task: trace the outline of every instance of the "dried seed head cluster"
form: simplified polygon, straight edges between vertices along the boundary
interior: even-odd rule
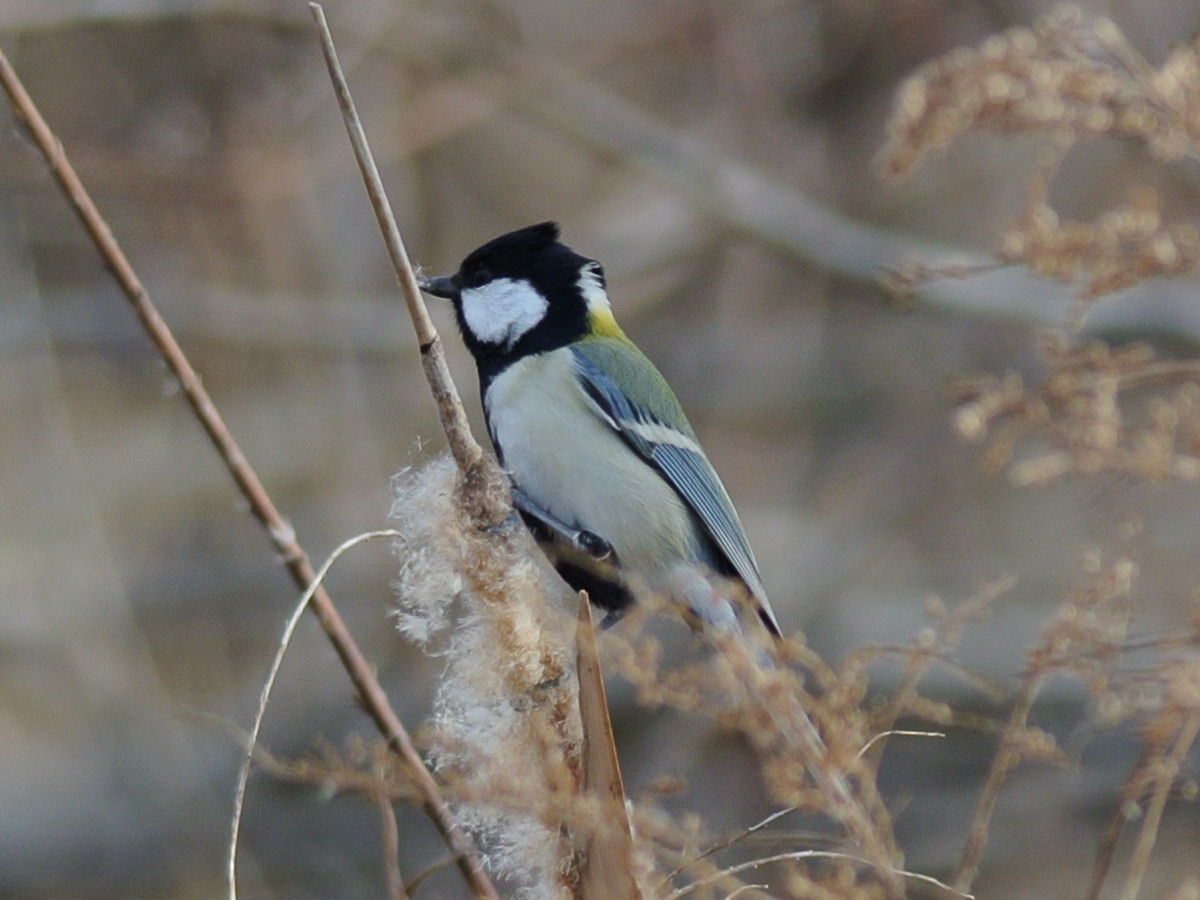
[[[741,734],[756,751],[765,788],[772,800],[789,810],[818,815],[843,827],[858,855],[857,878],[837,889],[838,878],[812,875],[830,896],[866,897],[876,890],[885,896],[897,855],[889,816],[875,791],[873,772],[861,753],[869,740],[863,706],[867,673],[856,665],[835,672],[794,638],[774,646],[772,663],[749,649],[745,641],[729,635],[711,639],[711,651],[701,660],[670,669],[661,664],[659,644],[649,637],[633,637],[620,628],[602,641],[606,671],[622,675],[636,685],[640,702],[709,717],[724,729]],[[643,835],[654,834],[661,863],[702,882],[713,876],[707,854],[681,854],[661,844],[683,843],[659,821],[657,828],[642,827]],[[654,811],[643,802],[637,809],[639,817],[651,817]]]
[[[1111,663],[1123,650],[1127,637],[1132,605],[1133,584],[1138,573],[1137,565],[1122,556],[1106,562],[1096,550],[1086,550],[1082,557],[1083,580],[1071,590],[1043,628],[1040,643],[1026,654],[1026,678],[1035,673],[1039,678],[1052,671],[1068,672],[1084,680],[1093,695],[1100,696],[1107,690],[1113,670]]]
[[[1110,210],[1091,222],[1062,221],[1052,207],[1041,198],[1045,184],[1037,180],[1021,221],[1002,236],[998,257],[1004,262],[1025,264],[1038,275],[1080,285],[1082,298],[1089,299],[1125,288],[1152,277],[1168,277],[1182,274],[1193,269],[1200,254],[1200,238],[1195,227],[1189,224],[1168,224],[1161,219],[1159,197],[1150,190],[1140,190],[1133,202]]]
[[[1141,140],[1159,159],[1172,160],[1197,153],[1200,136],[1200,42],[1176,48],[1159,69],[1154,69],[1134,50],[1110,19],[1085,19],[1076,8],[1066,6],[1029,28],[1019,27],[990,37],[977,48],[960,48],[921,67],[899,90],[880,160],[884,172],[894,179],[906,175],[931,151],[943,151],[970,129],[985,128],[1001,131],[1054,133],[1077,139],[1113,135]]]
[[[954,418],[955,431],[966,440],[987,443],[982,462],[990,470],[1006,470],[1013,482],[1021,486],[1042,485],[1065,475],[1123,474],[1154,482],[1170,479],[1194,480],[1200,477],[1200,363],[1159,361],[1148,346],[1138,345],[1115,349],[1099,342],[1071,346],[1062,340],[1046,342],[1049,375],[1038,384],[1028,387],[1018,375],[961,378],[955,387],[958,403]]]
[[[1200,156],[1200,39],[1174,50],[1158,70],[1152,67],[1132,47],[1109,19],[1085,19],[1075,8],[1064,8],[1030,28],[1015,28],[988,39],[977,48],[961,48],[922,67],[900,89],[878,162],[890,178],[903,178],[932,151],[943,151],[972,129],[1043,134],[1050,139],[1041,164],[1028,182],[1025,209],[1020,221],[1003,235],[998,253],[1001,261],[1024,264],[1040,275],[1080,284],[1085,299],[1116,290],[1153,276],[1173,276],[1193,269],[1200,255],[1200,235],[1194,225],[1163,222],[1157,196],[1145,189],[1131,201],[1087,222],[1062,219],[1047,201],[1049,184],[1066,150],[1077,141],[1108,136],[1138,141],[1163,162]]]
[[[397,586],[399,628],[413,640],[444,658],[446,665],[435,700],[430,754],[460,822],[478,838],[490,869],[513,882],[523,897],[558,896],[561,892],[559,830],[566,798],[575,797],[579,735],[573,673],[561,623],[557,625],[548,599],[558,594],[525,530],[517,528],[482,533],[461,501],[459,471],[448,455],[396,475],[391,517],[404,537],[396,542],[402,568]]]

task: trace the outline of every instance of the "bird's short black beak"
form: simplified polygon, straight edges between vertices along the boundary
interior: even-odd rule
[[[451,300],[458,296],[459,291],[452,276],[439,276],[419,281],[419,286],[424,292],[440,298]]]

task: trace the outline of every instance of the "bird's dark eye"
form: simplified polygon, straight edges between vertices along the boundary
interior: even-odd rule
[[[492,280],[492,276],[489,270],[483,267],[480,267],[466,274],[464,281],[464,286],[468,288],[477,288]]]

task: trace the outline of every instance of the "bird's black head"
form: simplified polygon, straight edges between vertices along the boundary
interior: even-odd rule
[[[479,366],[481,376],[492,374],[524,356],[560,348],[590,333],[619,333],[608,303],[601,264],[580,255],[558,241],[559,229],[554,222],[545,222],[499,236],[470,253],[454,275],[426,280],[420,286],[428,293],[452,300],[463,339]]]

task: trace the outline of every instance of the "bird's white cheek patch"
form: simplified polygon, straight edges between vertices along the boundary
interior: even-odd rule
[[[470,331],[480,341],[509,349],[525,334],[543,320],[549,302],[527,280],[499,278],[477,288],[464,289],[461,294],[463,316]]]

